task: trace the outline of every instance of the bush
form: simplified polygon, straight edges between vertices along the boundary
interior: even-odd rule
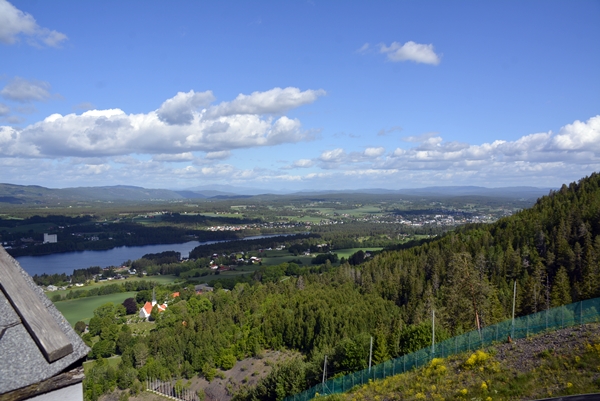
[[[83,333],[85,331],[86,327],[86,326],[85,322],[81,321],[77,321],[73,329],[79,334]]]
[[[133,314],[137,313],[138,310],[136,300],[133,298],[128,298],[124,300],[122,304],[125,308],[126,314],[130,315]]]

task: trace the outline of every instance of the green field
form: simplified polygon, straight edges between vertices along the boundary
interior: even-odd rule
[[[380,214],[382,213],[380,207],[372,205],[367,205],[359,208],[353,209],[341,209],[334,211],[337,213],[341,215],[342,214],[347,214],[356,217],[366,214]]]
[[[283,256],[271,257],[266,257],[262,259],[263,265],[269,266],[278,265],[286,262],[290,262],[291,260],[298,259],[302,261],[302,266],[310,266],[313,256],[302,256],[304,255],[295,256],[287,251],[287,255]]]
[[[361,248],[349,248],[345,249],[333,250],[333,253],[337,254],[340,259],[343,257],[347,259],[353,254],[361,250],[366,251],[378,251],[384,248],[380,247],[369,247],[363,248],[365,247]]]
[[[5,230],[9,233],[27,233],[31,230],[34,232],[48,232],[51,227],[55,227],[57,224],[49,223],[38,223],[34,224],[21,225],[16,227],[8,227],[0,226],[4,230]]]
[[[87,323],[92,316],[93,318],[93,311],[100,306],[106,303],[111,302],[115,304],[120,304],[127,298],[135,297],[136,292],[125,292],[120,293],[69,300],[54,303],[57,308],[71,325],[74,326],[77,321],[83,321]]]
[[[105,358],[105,359],[109,366],[115,367],[116,368],[119,364],[121,361],[122,357],[120,356],[113,356],[109,358]],[[96,362],[95,360],[91,360],[83,363],[84,371],[84,373],[87,373],[92,369]]]
[[[288,217],[289,221],[305,222],[316,223],[322,222],[320,221],[324,220],[329,220],[329,218],[325,216],[290,216]]]
[[[63,297],[70,291],[85,290],[89,290],[98,286],[103,286],[113,284],[123,284],[128,281],[152,281],[156,282],[161,285],[166,285],[171,284],[180,279],[179,277],[172,275],[162,275],[160,276],[147,276],[141,277],[134,276],[124,280],[114,280],[98,282],[99,283],[92,282],[82,287],[78,287],[74,286],[65,290],[59,290],[51,292],[45,292],[48,298],[52,299],[53,296],[57,294]]]

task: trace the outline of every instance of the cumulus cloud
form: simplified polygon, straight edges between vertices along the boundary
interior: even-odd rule
[[[67,39],[66,35],[56,31],[40,27],[36,22],[33,16],[18,9],[6,0],[0,0],[0,43],[11,45],[17,43],[20,35],[27,36],[29,44],[36,46],[44,45],[54,47],[58,47],[61,43]]]
[[[596,153],[600,153],[600,116],[596,116],[586,122],[576,121],[561,128],[558,134],[556,134],[548,148],[560,151],[575,151],[588,150]]]
[[[438,65],[442,59],[435,52],[432,44],[419,44],[412,41],[409,41],[403,44],[394,41],[389,47],[382,43],[380,46],[380,52],[387,55],[388,60],[396,62],[407,61],[412,61],[418,63],[422,63],[434,65]]]
[[[226,152],[233,149],[276,145],[314,139],[314,132],[302,130],[301,121],[283,116],[278,117],[255,114],[239,114],[219,116],[214,118],[207,117],[205,111],[196,109],[214,98],[211,92],[196,93],[191,91],[187,93],[180,93],[165,102],[158,110],[143,114],[127,114],[120,109],[92,110],[80,114],[52,115],[41,121],[21,129],[1,127],[6,143],[0,150],[0,156],[47,157],[78,157],[113,156],[131,154],[180,154],[196,151],[204,151],[216,158],[225,157],[228,153],[210,153],[215,152]],[[11,93],[21,93],[21,99],[32,99],[36,92],[16,91]],[[283,110],[292,107],[289,102],[279,109]],[[298,106],[306,103],[305,99],[294,103]]]
[[[10,108],[5,104],[0,102],[0,116],[5,116],[9,114],[10,112]]]
[[[34,80],[30,81],[20,77],[15,77],[0,91],[0,95],[5,98],[14,101],[24,103],[34,101],[44,101],[51,97],[49,90],[50,90],[50,84],[43,81],[36,81]]]
[[[208,152],[205,157],[208,159],[214,160],[216,159],[223,160],[229,158],[231,154],[231,152],[227,150],[223,151]]]
[[[313,160],[309,159],[301,159],[294,161],[293,166],[293,167],[302,168],[308,168],[313,166],[314,164]]]
[[[394,167],[404,169],[454,169],[459,168],[470,169],[494,166],[498,168],[520,166],[528,171],[535,165],[558,163],[566,163],[576,165],[596,165],[600,163],[600,115],[590,118],[587,122],[576,121],[561,128],[557,135],[550,132],[530,134],[513,141],[498,140],[480,145],[473,145],[457,142],[444,142],[440,136],[432,136],[426,135],[419,138],[422,142],[418,146],[408,149],[397,148],[387,161],[380,165],[385,168]]]
[[[216,118],[225,116],[251,114],[280,114],[303,105],[313,103],[317,98],[326,94],[323,89],[301,91],[297,88],[291,87],[285,88],[276,88],[263,92],[254,92],[249,95],[240,94],[232,102],[224,102],[207,110],[206,116],[209,118]]]
[[[600,169],[600,115],[591,118],[587,121],[576,121],[561,128],[558,133],[546,132],[527,135],[512,141],[499,140],[480,144],[470,144],[454,141],[445,141],[437,132],[406,138],[415,145],[408,148],[399,147],[387,154],[383,147],[370,147],[361,152],[347,152],[341,148],[325,151],[315,160],[322,169],[337,172],[335,174],[349,174],[366,177],[380,171],[381,177],[394,173],[397,179],[402,180],[410,175],[423,180],[415,182],[420,186],[427,182],[434,184],[436,180],[453,180],[457,182],[474,183],[474,173],[481,184],[498,186],[501,181],[515,186],[515,177],[544,177],[548,180],[556,180],[556,177],[581,176]],[[368,182],[370,186],[375,185],[376,179]],[[428,178],[421,174],[431,174]],[[383,180],[381,184],[390,185]]]
[[[203,107],[207,106],[216,99],[215,98],[212,93],[212,91],[208,91],[196,93],[192,90],[186,93],[180,92],[174,97],[165,101],[157,111],[157,114],[160,120],[168,124],[175,125],[190,125],[194,117],[194,112]]]
[[[157,161],[176,162],[181,162],[190,161],[194,160],[194,155],[190,152],[183,152],[185,153],[173,154],[161,154],[155,155],[153,156],[153,160]]]
[[[364,151],[364,155],[370,158],[378,157],[384,154],[385,153],[385,149],[382,147],[369,147]]]
[[[346,155],[345,151],[341,148],[337,148],[335,149],[322,152],[319,158],[320,161],[328,163],[337,163],[341,162],[345,159]]]
[[[439,133],[435,132],[428,132],[423,134],[412,136],[403,137],[402,140],[406,142],[420,143],[430,138],[434,137],[439,136]]]

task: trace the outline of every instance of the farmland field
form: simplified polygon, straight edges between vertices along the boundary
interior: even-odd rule
[[[378,251],[384,248],[380,247],[370,247],[366,248],[362,247],[364,248],[353,248],[341,249],[332,251],[332,252],[337,254],[340,259],[343,257],[347,259],[348,258],[353,254],[361,250],[366,251]]]
[[[128,281],[151,281],[156,282],[161,285],[167,285],[173,283],[180,278],[173,275],[164,275],[158,276],[147,276],[141,277],[133,276],[127,279],[123,280],[117,280],[103,281],[96,283],[92,282],[82,287],[72,287],[65,290],[49,291],[45,292],[46,296],[51,299],[54,295],[58,294],[64,297],[72,290],[74,291],[81,290],[90,290],[95,287],[108,285],[113,284],[123,284]]]
[[[295,256],[287,251],[285,256],[268,257],[264,257],[262,260],[263,265],[270,266],[276,265],[298,259],[302,261],[303,266],[309,265],[310,267],[313,256],[305,256],[301,255]]]
[[[100,306],[111,301],[114,305],[122,303],[126,298],[135,297],[136,292],[125,292],[106,295],[89,297],[57,302],[54,304],[57,308],[64,316],[73,327],[77,321],[83,321],[87,323],[92,316],[93,318],[93,311]]]

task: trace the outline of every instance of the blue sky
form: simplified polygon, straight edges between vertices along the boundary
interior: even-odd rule
[[[0,1],[0,182],[51,187],[123,185],[178,189],[214,185],[231,185],[279,190],[312,189],[405,188],[438,185],[478,185],[492,187],[523,185],[555,187],[600,170],[600,1],[381,1],[377,2],[303,1],[85,1]]]

